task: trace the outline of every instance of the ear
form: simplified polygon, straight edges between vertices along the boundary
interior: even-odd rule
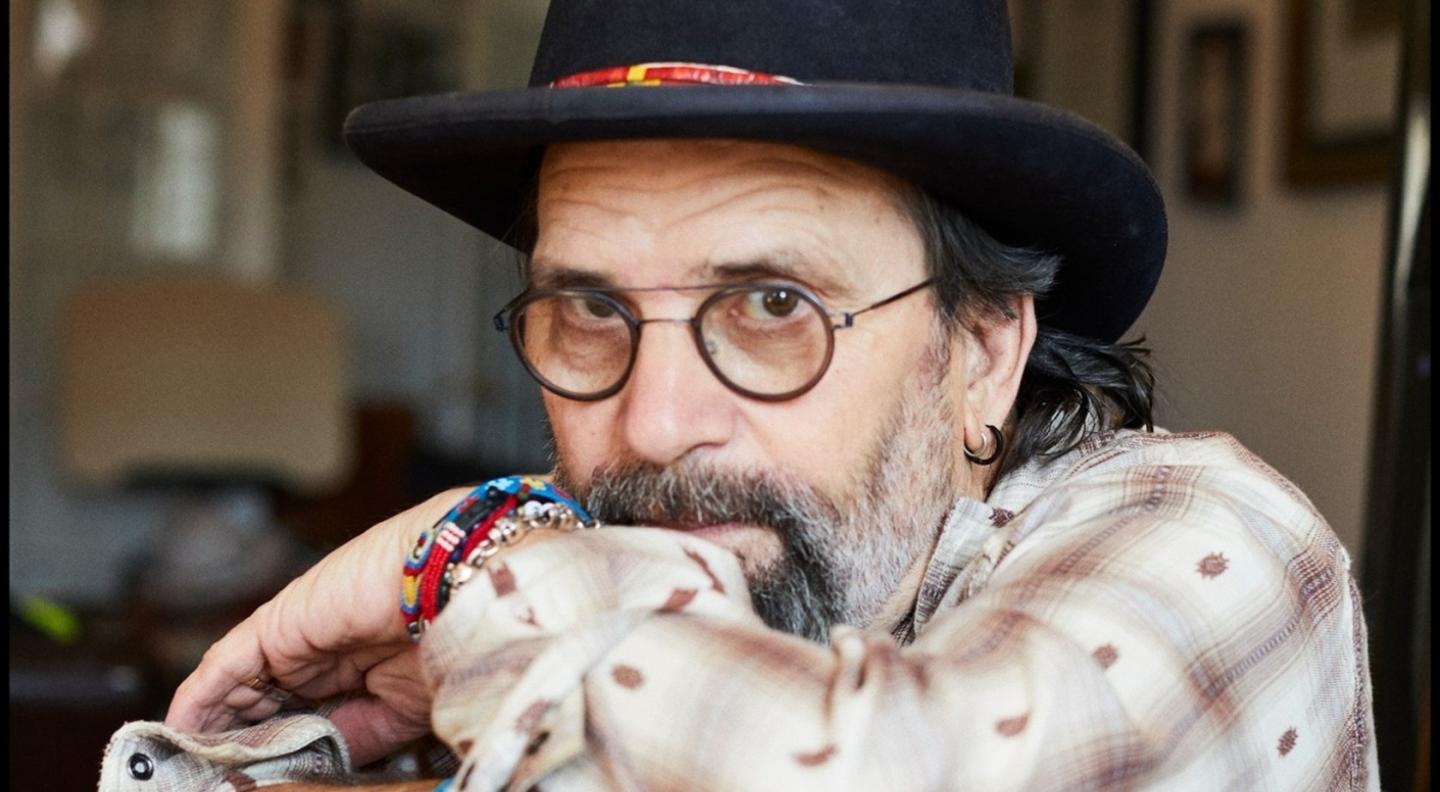
[[[986,441],[984,425],[990,424],[1003,428],[1014,402],[1037,331],[1033,296],[1025,295],[1013,299],[1011,306],[1016,318],[987,316],[975,322],[974,327],[960,330],[966,349],[963,364],[965,368],[963,401],[964,405],[963,424],[967,442],[979,449]]]

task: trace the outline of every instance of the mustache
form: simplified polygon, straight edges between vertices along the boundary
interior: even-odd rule
[[[836,505],[812,487],[779,474],[756,470],[735,471],[684,463],[666,467],[638,460],[601,466],[593,471],[588,486],[577,492],[576,487],[567,488],[581,498],[590,514],[608,525],[649,525],[690,526],[727,523],[746,523],[772,528],[784,538],[803,526],[839,521],[840,512]]]
[[[773,473],[758,471],[725,471],[685,462],[671,467],[633,461],[596,468],[585,491],[567,484],[563,470],[556,470],[556,481],[584,502],[589,513],[604,524],[638,526],[653,525],[690,526],[727,523],[745,523],[773,529],[783,546],[780,562],[748,583],[756,614],[770,627],[828,645],[830,626],[842,620],[842,600],[833,561],[827,554],[825,537],[840,523],[840,510],[814,488]]]

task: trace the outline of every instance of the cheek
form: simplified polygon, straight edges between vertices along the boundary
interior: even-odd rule
[[[829,493],[851,493],[868,473],[870,458],[883,444],[882,432],[886,432],[907,396],[922,388],[931,388],[955,367],[953,358],[948,364],[930,351],[931,341],[927,322],[899,323],[891,332],[875,333],[858,332],[844,338],[837,334],[837,349],[830,369],[817,387],[793,405],[794,413],[781,417],[783,430],[800,438],[795,469],[817,472],[812,482],[826,481]]]
[[[849,503],[868,472],[868,464],[888,417],[893,413],[902,395],[910,372],[872,362],[886,357],[880,352],[853,349],[850,356],[838,349],[830,370],[813,390],[793,402],[763,406],[748,415],[749,423],[767,454],[769,464],[795,473],[840,503]]]
[[[613,428],[617,417],[612,400],[590,403],[577,402],[553,395],[546,391],[543,395],[543,401],[554,438],[557,462],[575,482],[582,485],[587,482],[592,470],[605,460],[616,458],[616,450],[612,448]]]
[[[853,465],[852,457],[860,444],[847,437],[845,405],[828,400],[824,395],[813,391],[794,402],[783,405],[765,405],[746,414],[746,422],[759,447],[761,459],[755,460],[759,468],[785,471],[833,498],[845,492],[846,475]]]
[[[844,338],[837,336],[837,349],[825,377],[808,393],[790,402],[770,403],[736,400],[740,428],[726,449],[717,449],[712,459],[723,466],[789,472],[841,503],[849,503],[869,472],[870,457],[880,445],[881,434],[907,392],[923,382],[933,382],[940,375],[926,351],[927,337],[909,326],[902,331],[882,333],[858,332]],[[575,483],[584,486],[594,468],[605,462],[629,456],[617,428],[620,418],[619,399],[590,403],[575,402],[544,392],[543,399],[554,434],[558,461]]]

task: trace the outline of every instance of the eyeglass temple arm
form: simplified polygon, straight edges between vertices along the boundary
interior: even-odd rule
[[[930,278],[885,299],[854,312],[842,313],[840,316],[844,323],[835,325],[835,329],[844,329],[852,327],[855,318],[862,314],[885,306],[899,300],[933,284],[934,279]]]

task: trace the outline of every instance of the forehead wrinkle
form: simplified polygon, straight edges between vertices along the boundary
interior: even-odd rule
[[[697,140],[680,142],[702,148],[718,148],[720,153],[689,162],[689,167],[675,169],[664,164],[663,157],[639,157],[642,168],[648,164],[646,181],[657,185],[649,192],[688,188],[719,173],[732,174],[742,167],[776,176],[815,176],[869,192],[880,186],[887,192],[897,191],[903,181],[899,177],[857,162],[794,145],[763,143],[752,141]],[[606,156],[582,143],[567,145],[569,156],[557,160],[547,154],[541,173],[546,177],[558,177],[588,173],[616,173],[632,175],[638,172],[635,162]],[[604,145],[639,151],[656,141],[620,141]],[[790,156],[779,156],[783,151]]]
[[[713,183],[715,171],[672,183],[659,183],[653,179],[647,179],[641,184],[619,181],[609,182],[602,180],[584,189],[585,194],[608,193],[618,197],[633,195],[651,198],[677,192],[698,192],[704,194],[714,191],[716,187]],[[741,199],[751,194],[772,191],[795,191],[811,193],[820,200],[838,198],[842,193],[822,183],[796,183],[788,181],[794,174],[755,174],[756,178],[763,179],[763,183],[747,185],[745,189],[726,200]],[[613,201],[602,204],[597,201],[574,197],[574,188],[561,181],[549,181],[540,192],[539,204],[568,203],[590,204],[601,207],[611,204],[623,207],[623,203]],[[592,167],[578,170],[605,172],[617,171],[621,169]],[[729,175],[736,172],[732,169],[724,168],[716,171]],[[661,169],[658,173],[672,173],[671,169]],[[625,173],[633,175],[634,169],[626,169]]]
[[[817,198],[821,209],[826,198],[835,198],[835,193],[822,185],[777,185],[763,184],[756,185],[716,200],[703,207],[683,215],[673,218],[661,225],[664,230],[671,230],[677,225],[689,222],[707,214],[722,211],[757,197],[779,199],[779,194],[787,192],[800,192]],[[800,214],[806,217],[813,217],[814,213],[809,211],[812,207],[798,207],[782,203],[777,206],[755,208],[756,215],[762,211]]]
[[[595,199],[555,195],[553,196],[542,196],[537,202],[537,210],[543,213],[546,208],[563,207],[572,207],[581,208],[611,216],[624,217],[630,214],[623,204]]]
[[[599,252],[611,248],[615,243],[611,237],[597,229],[588,228],[582,223],[557,222],[551,227],[562,229],[560,235],[541,233],[525,270],[532,280],[540,272],[550,268],[550,259],[559,262],[568,262],[571,269],[583,263],[587,266],[594,264]],[[570,262],[578,248],[581,253],[580,261]],[[553,239],[564,239],[563,245],[558,245]]]
[[[685,276],[703,275],[719,263],[799,260],[812,266],[802,268],[821,276],[854,276],[845,265],[865,264],[850,257],[816,256],[815,252],[836,254],[845,229],[819,220],[828,210],[847,202],[866,215],[897,209],[901,180],[867,166],[798,147],[749,143],[739,148],[720,147],[677,168],[667,166],[668,158],[644,148],[604,149],[582,149],[560,159],[547,158],[541,196],[550,229],[563,229],[564,246],[545,245],[565,261],[574,250],[569,241],[572,233],[582,249],[588,241],[599,241],[612,248],[617,239],[605,229],[621,222],[640,234],[628,244],[658,242],[659,235],[685,234],[685,226],[711,214],[726,214],[720,220],[738,232],[721,238],[743,240],[742,245],[711,248],[704,260],[679,246],[689,261]],[[569,215],[572,208],[581,215],[568,222],[555,223],[555,214]],[[713,197],[717,184],[735,191],[718,198]],[[758,234],[745,234],[745,225],[753,217]],[[667,208],[689,210],[672,217]],[[767,235],[764,230],[777,228],[784,233]],[[556,238],[542,231],[542,241]],[[778,222],[759,223],[761,216]],[[586,250],[586,258],[598,251]],[[645,211],[658,205],[660,211]]]
[[[735,172],[733,167],[715,167],[680,179],[680,175],[694,169],[678,169],[671,167],[651,167],[646,169],[630,164],[569,166],[545,173],[545,179],[552,188],[563,191],[569,186],[566,181],[582,175],[599,174],[594,183],[598,189],[626,193],[652,194],[692,189],[714,178],[717,173],[728,174]],[[632,177],[643,172],[646,177],[642,183],[635,183]]]
[[[789,159],[776,157],[771,151],[756,152],[755,156],[741,160],[748,164],[760,166],[776,175],[818,175],[826,180],[840,182],[861,192],[870,192],[882,184],[887,188],[895,186],[897,177],[855,162],[836,157],[822,157],[818,153],[800,149],[808,155],[803,159]]]
[[[786,238],[806,237],[805,242],[823,248],[831,244],[822,224],[812,222],[817,215],[816,207],[810,204],[798,206],[781,198],[784,193],[800,192],[822,206],[827,200],[836,197],[835,191],[821,185],[762,184],[751,186],[721,198],[709,201],[702,207],[672,218],[663,218],[654,214],[646,215],[644,221],[638,220],[634,206],[623,201],[560,196],[544,200],[547,210],[566,209],[597,213],[600,217],[592,219],[600,223],[615,222],[649,224],[651,234],[670,233],[707,215],[739,209],[736,205],[751,201],[761,204],[753,208],[747,216],[730,218],[730,222],[743,223],[761,216],[792,215],[797,222],[785,223]],[[572,234],[603,242],[611,242],[612,238],[587,221],[574,222],[555,218],[555,212],[547,211],[544,225],[563,227],[566,238]],[[554,234],[542,233],[541,240],[554,239]]]
[[[783,263],[801,265],[827,265],[828,269],[840,268],[845,262],[838,257],[845,251],[830,236],[810,223],[802,223],[788,228],[785,236],[761,240],[755,245],[746,244],[724,249],[723,254],[717,254],[713,249],[707,257],[708,263],[720,263],[741,260],[774,259]],[[731,238],[740,237],[736,232]],[[816,269],[812,266],[806,269]]]
[[[587,190],[649,196],[665,193],[698,190],[703,192],[713,188],[712,182],[717,175],[728,176],[739,173],[735,163],[708,161],[681,168],[642,161],[639,167],[634,163],[562,165],[543,170],[541,183],[543,195],[546,191],[562,193],[573,190],[572,182],[579,177],[593,177]],[[634,177],[643,173],[644,179],[638,182]],[[763,174],[770,177],[777,174]]]
[[[558,246],[561,258],[570,255],[566,248],[584,247],[586,256],[593,257],[598,249],[616,247],[616,238],[611,231],[618,227],[629,227],[649,237],[654,234],[641,224],[632,207],[615,201],[574,197],[556,197],[541,200],[537,206],[540,216],[540,230],[534,253],[542,256]],[[570,212],[540,210],[540,205],[552,210],[567,208]],[[575,218],[580,212],[592,216]],[[563,240],[563,244],[556,245],[556,238]]]

